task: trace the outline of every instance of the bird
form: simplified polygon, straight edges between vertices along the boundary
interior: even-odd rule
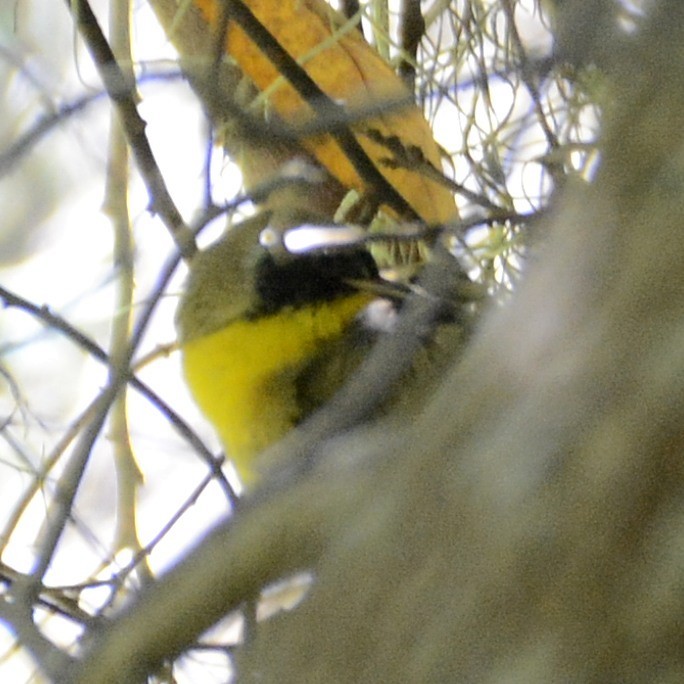
[[[176,320],[184,377],[199,407],[215,428],[228,457],[232,460],[243,484],[249,488],[260,480],[259,455],[287,434],[331,398],[356,369],[380,335],[391,334],[391,325],[409,290],[404,284],[385,282],[365,245],[289,252],[281,243],[277,248],[268,245],[263,234],[271,231],[268,212],[262,212],[229,228],[215,243],[197,253],[190,262],[188,278],[177,309]],[[382,309],[380,325],[371,321],[368,307],[381,300],[390,305]],[[455,315],[448,314],[442,327],[460,334]],[[422,368],[413,377],[425,376],[426,359],[422,359]]]
[[[366,314],[382,288],[387,319],[396,315],[406,294],[405,283],[388,284],[380,275],[377,250],[361,244],[343,249],[330,247],[294,253],[284,247],[284,233],[310,220],[316,223],[339,220],[335,210],[346,193],[359,192],[367,231],[370,215],[383,214],[394,221],[439,227],[459,218],[452,191],[437,179],[442,158],[429,125],[400,78],[348,19],[335,11],[323,0],[236,0],[224,6],[216,0],[193,0],[194,22],[225,38],[225,48],[257,91],[263,94],[270,119],[285,123],[294,131],[316,123],[319,132],[302,134],[286,142],[264,135],[237,140],[244,153],[236,155],[248,191],[279,175],[285,164],[303,157],[325,174],[326,182],[290,184],[271,192],[256,215],[230,227],[220,239],[190,258],[188,279],[179,303],[176,319],[184,375],[197,404],[216,430],[226,452],[248,489],[259,481],[259,455],[292,430],[329,399],[355,370],[381,332]],[[264,244],[263,234],[269,231],[277,236],[278,250]],[[427,251],[416,252],[421,265]],[[208,39],[209,56],[215,55]]]
[[[195,255],[189,265],[189,275],[176,315],[185,378],[199,406],[216,429],[225,449],[245,484],[255,481],[254,459],[258,454],[300,422],[304,416],[297,390],[308,368],[326,354],[326,350],[356,326],[359,314],[376,296],[370,291],[365,291],[352,283],[377,281],[379,277],[375,262],[365,249],[280,255],[262,245],[259,238],[268,225],[268,213],[262,213],[230,228],[222,238]],[[306,396],[305,402],[313,407],[331,394],[335,387],[324,387],[317,402]]]

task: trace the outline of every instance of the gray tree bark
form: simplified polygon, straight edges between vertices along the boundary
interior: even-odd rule
[[[662,2],[629,46],[619,47],[606,66],[610,81],[603,163],[593,187],[570,187],[554,217],[552,233],[511,304],[486,318],[462,363],[458,364],[420,417],[393,439],[377,434],[383,454],[373,470],[342,486],[356,491],[338,513],[336,527],[318,565],[316,588],[301,610],[264,627],[242,660],[243,671],[261,681],[549,682],[554,681],[676,682],[684,680],[684,592],[684,499],[682,485],[684,445],[684,185],[684,51],[684,6]]]

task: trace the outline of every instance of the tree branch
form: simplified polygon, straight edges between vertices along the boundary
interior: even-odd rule
[[[139,170],[146,184],[151,201],[150,210],[160,216],[171,234],[184,258],[190,258],[196,249],[192,233],[186,225],[168,190],[145,133],[146,123],[139,115],[135,99],[135,82],[123,73],[107,41],[87,0],[66,0],[67,5],[74,18],[78,30],[92,56],[109,97],[116,109]]]

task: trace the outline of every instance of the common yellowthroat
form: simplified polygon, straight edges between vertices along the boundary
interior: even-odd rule
[[[177,320],[185,376],[198,405],[216,429],[227,453],[246,484],[254,480],[254,459],[261,451],[287,433],[318,404],[324,401],[344,380],[344,371],[338,383],[329,383],[329,373],[322,388],[307,378],[307,369],[320,366],[321,361],[358,323],[358,315],[377,295],[356,287],[353,282],[379,280],[375,261],[365,249],[311,254],[286,254],[282,260],[260,244],[259,237],[269,220],[266,212],[229,230],[223,238],[193,257],[186,287],[178,309]],[[356,334],[351,344],[358,347],[347,351],[361,352],[360,335]],[[312,386],[318,396],[312,397]]]
[[[187,284],[176,315],[185,376],[198,405],[216,429],[229,458],[233,460],[245,485],[255,481],[255,458],[327,400],[345,382],[372,345],[379,331],[369,328],[361,315],[381,291],[391,296],[406,292],[406,288],[380,280],[375,260],[362,245],[345,250],[288,252],[282,244],[280,251],[265,247],[259,239],[269,223],[270,212],[264,212],[234,227],[210,247],[196,254],[190,263]],[[451,313],[460,311],[462,302],[452,302],[444,324],[435,333],[441,348],[455,348],[462,332]],[[450,358],[438,348],[437,358],[426,348],[414,361],[414,375],[435,378],[439,375],[440,359]],[[473,296],[467,288],[473,285],[450,256],[454,264],[454,293],[464,292],[461,283],[466,283],[466,298]],[[408,382],[399,403],[425,396]]]

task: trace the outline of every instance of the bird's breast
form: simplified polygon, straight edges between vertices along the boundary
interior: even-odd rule
[[[367,293],[355,293],[331,301],[283,309],[274,314],[250,319],[240,319],[213,333],[188,341],[182,348],[184,373],[188,384],[203,413],[216,428],[229,458],[234,460],[241,475],[248,480],[252,478],[252,461],[259,452],[282,437],[303,417],[296,396],[296,381],[299,371],[315,358],[326,343],[340,338],[371,298]]]

